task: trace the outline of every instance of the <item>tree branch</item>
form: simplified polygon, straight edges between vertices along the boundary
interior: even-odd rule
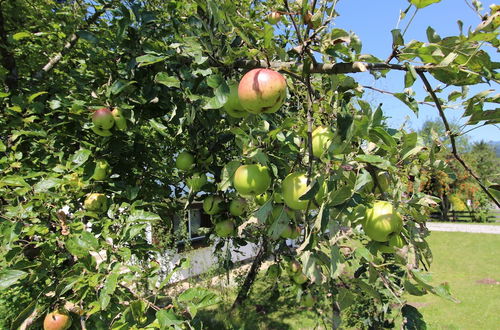
[[[408,71],[407,67],[398,64],[376,63],[369,63],[359,61],[355,62],[335,63],[311,63],[308,72],[316,74],[340,74],[365,72],[371,70],[375,71],[384,70],[393,70]],[[259,67],[267,68],[269,67],[279,71],[293,68],[298,72],[303,72],[303,65],[296,62],[288,62],[274,61],[268,62],[263,60],[259,61],[255,60],[242,60],[234,62],[233,66],[239,68],[245,68],[249,69]],[[425,72],[437,66],[424,65],[422,66],[416,66],[415,69],[418,72],[422,71]]]
[[[5,84],[9,91],[16,90],[18,87],[18,72],[14,54],[9,50],[8,39],[7,33],[5,29],[5,21],[2,8],[0,7],[0,49],[1,61],[2,65],[8,72],[8,73],[5,79]],[[0,6],[3,4],[0,2]]]
[[[45,74],[49,72],[60,62],[64,55],[68,53],[76,44],[80,37],[75,33],[73,33],[60,52],[51,57],[41,70],[40,70],[33,76],[37,79],[41,79]],[[106,10],[112,6],[114,2],[110,2],[102,7],[100,10],[96,10],[94,14],[89,18],[85,22],[85,24],[78,30],[83,30],[87,29],[98,20],[101,15],[106,12]]]
[[[474,172],[459,155],[457,149],[456,144],[455,135],[451,133],[451,128],[438,98],[431,86],[425,75],[423,71],[416,71],[422,80],[427,91],[431,96],[435,103],[448,135],[449,135],[452,148],[452,154],[454,157],[463,167],[476,181],[491,200],[495,203],[497,207],[500,207],[500,203],[489,191]]]

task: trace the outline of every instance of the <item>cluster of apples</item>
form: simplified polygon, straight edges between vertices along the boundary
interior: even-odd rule
[[[95,134],[106,137],[113,135],[111,129],[115,126],[119,130],[123,131],[127,129],[127,122],[125,116],[120,108],[115,108],[111,110],[105,107],[97,110],[92,114],[92,120],[93,124],[92,129]]]
[[[228,99],[223,108],[231,116],[235,118],[244,118],[250,114],[273,113],[279,110],[286,98],[287,87],[285,78],[279,73],[270,69],[258,68],[248,71],[242,78],[238,84],[234,82],[229,83],[230,92]]]
[[[323,16],[321,12],[317,12],[314,16],[311,12],[306,12],[302,17],[302,23],[306,25],[310,28],[312,29],[316,29],[320,27],[322,23],[322,16]],[[280,22],[282,18],[282,14],[278,11],[273,11],[267,15],[267,20],[270,24],[274,25]]]

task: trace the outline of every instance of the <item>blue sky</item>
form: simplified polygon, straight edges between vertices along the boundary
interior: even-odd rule
[[[363,53],[369,53],[385,60],[391,52],[392,38],[390,30],[396,28],[400,10],[406,9],[408,5],[408,0],[342,0],[336,5],[340,16],[336,18],[335,27],[354,32],[359,36],[363,44]],[[469,27],[474,28],[480,23],[480,18],[467,4],[465,0],[443,0],[418,11],[405,36],[405,43],[413,39],[427,42],[426,32],[427,26],[432,26],[441,37],[459,34],[457,20],[462,20],[465,34]],[[406,128],[418,130],[426,120],[438,118],[437,110],[433,107],[421,105],[418,117],[404,104],[392,96],[366,90],[366,99],[373,104],[383,103],[384,112],[389,118],[388,122],[391,127],[397,128],[406,123]],[[356,74],[356,78],[361,84],[395,92],[402,92],[404,88],[403,72],[391,72],[386,79],[375,80],[369,73]],[[487,140],[500,141],[500,129],[491,125],[476,129],[468,134],[471,141]],[[463,109],[448,109],[445,114],[453,122],[459,122]],[[486,89],[494,89],[496,94],[500,91],[498,84],[492,83],[492,85],[485,84],[478,88],[471,89],[469,96]],[[418,80],[413,86],[419,100],[423,100],[426,94]],[[486,49],[494,61],[500,61],[500,55],[491,48]],[[399,28],[404,29],[413,11],[413,8],[407,17],[400,23]],[[482,1],[485,11],[489,12],[489,5],[495,1]],[[433,87],[437,86],[440,82],[432,81]],[[397,63],[394,59],[392,63]],[[461,123],[465,122],[462,118]]]

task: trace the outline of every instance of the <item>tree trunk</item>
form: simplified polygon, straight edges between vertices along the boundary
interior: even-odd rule
[[[255,280],[259,270],[263,262],[266,258],[268,254],[268,244],[267,240],[263,237],[263,241],[258,253],[254,259],[250,269],[243,284],[238,293],[237,297],[234,302],[231,308],[233,310],[240,306],[248,297],[251,288]]]

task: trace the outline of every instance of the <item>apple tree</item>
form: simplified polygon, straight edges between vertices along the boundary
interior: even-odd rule
[[[498,123],[498,110],[488,110],[499,98],[488,91],[469,96],[466,86],[498,82],[497,66],[484,46],[498,47],[498,5],[484,11],[477,0],[473,3],[483,19],[476,27],[451,37],[441,37],[429,26],[427,41],[406,41],[402,30],[392,30],[393,46],[386,61],[365,52],[357,34],[334,27],[338,1],[122,0],[74,1],[0,1],[1,111],[0,118],[0,257],[0,325],[7,328],[41,326],[49,312],[71,317],[73,328],[152,329],[202,327],[197,310],[220,301],[217,294],[201,286],[171,296],[165,291],[175,270],[190,266],[185,259],[167,271],[159,261],[173,257],[164,251],[175,246],[174,219],[195,203],[202,203],[214,226],[207,235],[220,253],[229,243],[236,249],[251,243],[260,247],[233,303],[233,310],[243,309],[264,260],[273,260],[266,272],[270,292],[291,292],[306,306],[315,306],[319,320],[330,327],[380,328],[385,327],[423,328],[425,324],[419,311],[407,303],[408,295],[436,294],[453,301],[448,285],[433,283],[428,272],[433,257],[425,240],[427,216],[440,199],[422,192],[425,171],[446,169],[447,164],[435,156],[441,146],[427,143],[415,132],[387,127],[383,107],[368,103],[355,74],[366,71],[383,80],[389,71],[401,72],[404,92],[390,91],[407,110],[417,112],[420,103],[411,88],[419,80],[450,135],[452,154],[498,206],[499,194],[493,182],[482,181],[461,157],[454,141],[461,132],[452,132],[444,111],[449,102],[459,102],[470,125]],[[401,14],[414,13],[440,0],[409,0]],[[221,257],[227,270],[235,265]]]

